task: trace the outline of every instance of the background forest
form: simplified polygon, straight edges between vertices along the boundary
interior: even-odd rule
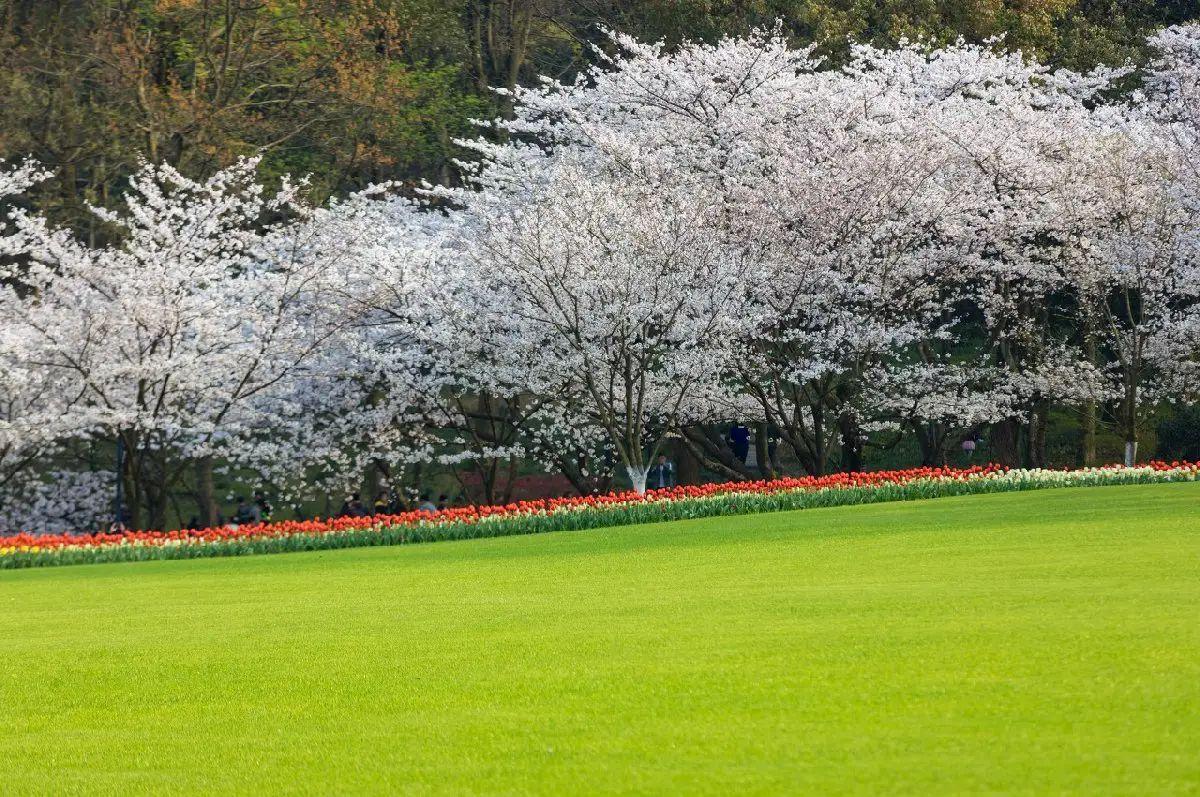
[[[103,235],[84,203],[110,205],[142,158],[173,166],[199,180],[237,159],[263,150],[262,174],[308,174],[318,194],[339,194],[385,180],[454,182],[453,159],[464,155],[452,141],[477,134],[470,120],[510,113],[503,90],[535,82],[540,74],[565,79],[594,61],[592,46],[611,47],[602,31],[614,28],[643,41],[713,40],[779,21],[796,45],[821,44],[818,52],[834,63],[845,54],[847,38],[889,47],[905,37],[944,43],[961,36],[972,42],[1002,36],[1006,49],[1019,49],[1051,66],[1076,69],[1141,60],[1147,32],[1200,16],[1195,0],[644,0],[633,2],[606,0],[0,0],[0,158],[29,155],[56,174],[31,199],[54,219],[95,237]]]

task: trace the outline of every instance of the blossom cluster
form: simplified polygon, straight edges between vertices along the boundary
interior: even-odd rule
[[[0,568],[137,560],[189,558],[412,543],[606,527],[671,520],[1043,488],[1193,481],[1200,477],[1200,463],[1156,462],[1137,467],[1113,466],[1064,471],[1041,469],[1012,469],[991,465],[962,468],[944,467],[850,473],[749,482],[681,486],[639,493],[631,491],[581,497],[531,500],[499,505],[456,507],[433,511],[412,511],[399,514],[253,524],[195,530],[0,536]]]

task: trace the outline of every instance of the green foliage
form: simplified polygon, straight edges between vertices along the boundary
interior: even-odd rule
[[[60,220],[94,236],[84,200],[111,205],[140,158],[168,162],[200,178],[244,155],[266,150],[266,173],[311,172],[315,185],[326,193],[350,190],[385,179],[447,179],[446,166],[457,153],[451,139],[471,133],[470,118],[488,115],[489,98],[481,95],[466,70],[463,34],[458,15],[441,3],[429,1],[340,0],[177,0],[115,4],[94,0],[65,4],[0,0],[0,158],[34,155],[58,175],[34,200]]]
[[[1179,460],[1185,458],[1200,458],[1200,408],[1196,407],[1182,408],[1175,414],[1162,421],[1158,426],[1158,457],[1168,460]]]
[[[735,3],[706,0],[656,0],[631,5],[617,17],[622,28],[673,44],[684,39],[708,40],[781,21],[786,32],[800,44],[821,43],[823,52],[838,61],[847,38],[890,46],[905,38],[947,43],[961,36],[974,42],[1003,36],[1003,47],[1017,48],[1056,64],[1085,69],[1100,63],[1116,64],[1142,58],[1144,34],[1158,27],[1196,17],[1200,10],[1185,0],[1162,2],[1155,0],[1036,0],[1019,4],[1006,0],[753,0]]]

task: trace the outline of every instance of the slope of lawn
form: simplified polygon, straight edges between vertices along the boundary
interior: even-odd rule
[[[1200,789],[1200,484],[1171,484],[1039,491],[727,518],[467,542],[242,558],[104,565],[0,573],[0,788],[3,793],[524,793],[635,792],[776,793],[988,791],[1160,794]]]

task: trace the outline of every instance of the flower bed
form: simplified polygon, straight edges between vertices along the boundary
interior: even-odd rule
[[[503,505],[458,507],[432,512],[413,511],[396,515],[230,526],[193,531],[133,531],[116,534],[0,535],[0,568],[184,558],[400,544],[596,528],[694,518],[1057,487],[1196,481],[1200,463],[1158,462],[1130,468],[1115,466],[1068,471],[1011,469],[993,465],[964,468],[924,468],[689,486],[650,491],[643,496],[628,492],[575,498],[530,500]]]

